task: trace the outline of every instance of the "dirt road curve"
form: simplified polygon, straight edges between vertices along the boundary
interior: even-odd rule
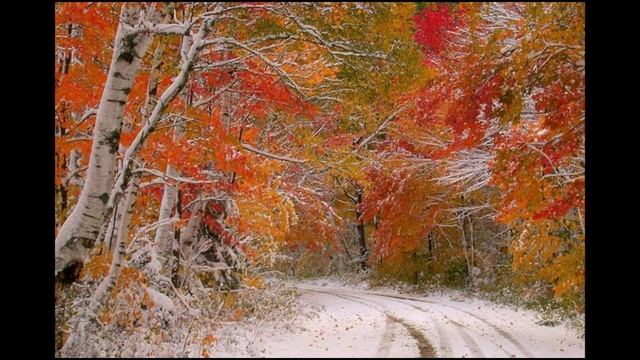
[[[338,289],[312,286],[297,286],[303,293],[300,303],[321,309],[317,317],[301,327],[301,333],[282,341],[282,347],[270,345],[261,356],[292,356],[296,353],[301,356],[380,357],[576,357],[584,356],[584,344],[572,331],[558,327],[545,327],[536,325],[530,314],[478,301],[451,301],[445,298],[416,298],[398,295],[382,294],[365,290],[342,288]]]

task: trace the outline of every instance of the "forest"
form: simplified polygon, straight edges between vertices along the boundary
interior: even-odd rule
[[[400,285],[420,289],[450,289],[524,307],[542,308],[569,318],[584,317],[585,227],[585,3],[370,3],[70,2],[55,4],[55,286],[56,356],[216,356],[225,328],[240,323],[252,325],[305,310],[295,302],[300,292],[283,285],[302,280],[342,277],[381,286]],[[448,354],[435,345],[432,355]]]

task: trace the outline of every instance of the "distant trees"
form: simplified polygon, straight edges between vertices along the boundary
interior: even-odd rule
[[[483,257],[496,258],[496,252],[510,239],[509,249],[516,281],[525,283],[542,282],[553,287],[555,294],[579,300],[582,296],[584,269],[584,50],[584,4],[463,3],[427,5],[416,17],[416,40],[422,46],[426,63],[433,76],[421,94],[416,97],[417,108],[414,120],[397,123],[393,133],[377,150],[386,161],[372,168],[372,189],[365,201],[374,213],[381,214],[379,230],[373,235],[380,244],[378,248],[381,256],[401,255],[403,247],[391,245],[394,237],[412,249],[434,232],[461,241],[449,244],[460,249],[467,265],[467,276],[473,280],[475,266],[493,266],[482,262]],[[422,229],[415,235],[416,220],[409,220],[416,210],[425,212],[420,216]],[[482,255],[483,242],[503,244]],[[478,233],[478,226],[494,228],[488,232]],[[415,178],[423,183],[403,185]],[[385,207],[394,207],[388,215],[384,216]],[[406,216],[402,209],[410,209]]]

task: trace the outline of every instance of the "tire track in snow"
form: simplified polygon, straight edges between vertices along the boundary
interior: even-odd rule
[[[469,334],[466,330],[475,331],[461,324],[446,316],[444,313],[440,312],[442,315],[442,317],[454,325],[456,330],[474,356],[475,357],[480,357],[484,358],[486,356],[477,343]],[[395,300],[395,301],[412,307],[424,313],[428,313],[428,310],[414,305],[401,300]],[[498,348],[502,350],[505,354],[510,356],[513,355],[507,352],[494,342],[481,334],[478,334],[483,337],[492,343]]]
[[[406,322],[402,319],[389,314],[386,315],[398,323],[399,323],[405,327],[417,343],[420,353],[422,358],[435,358],[435,352],[433,348],[426,338],[423,333],[418,330],[412,325]]]
[[[410,333],[418,343],[419,348],[424,345],[424,354],[422,347],[420,350],[422,357],[435,357],[435,351],[424,335],[412,325],[407,322],[388,313],[383,307],[383,306],[369,299],[363,299],[352,294],[346,295],[348,294],[340,293],[339,295],[335,293],[330,293],[336,296],[343,298],[350,298],[358,302],[368,306],[372,305],[377,308],[383,308],[380,311],[384,312],[387,316],[401,323]],[[437,330],[440,344],[439,346],[445,357],[452,357],[452,348],[443,328],[435,320],[430,317]],[[420,343],[421,339],[423,342],[422,346]],[[368,301],[368,303],[361,301],[362,300]]]
[[[382,340],[378,347],[377,354],[378,357],[388,357],[394,336],[394,329],[395,325],[392,319],[387,316],[386,319],[385,330],[383,335]]]
[[[410,334],[417,343],[422,358],[431,358],[435,357],[435,352],[433,348],[422,332],[418,330],[411,324],[402,319],[391,314],[381,305],[371,301],[370,299],[364,299],[352,295],[331,293],[333,295],[361,303],[367,306],[373,306],[380,309],[379,311],[383,312],[387,317],[397,323],[401,324]]]
[[[454,321],[450,320],[455,326],[456,324],[456,329],[461,337],[465,342],[468,348],[471,350],[472,354],[475,354],[474,357],[484,358],[486,357],[475,341],[466,331],[464,327]]]
[[[466,327],[446,316],[444,313],[440,312],[443,318],[453,324],[456,331],[459,334],[465,345],[471,352],[474,357],[486,357],[474,339],[466,331],[467,327]],[[451,345],[447,338],[445,331],[440,325],[437,320],[435,320],[429,315],[427,310],[401,300],[394,300],[394,301],[416,309],[428,315],[434,324],[440,340],[440,348],[446,357],[452,357],[453,353]],[[494,342],[487,338],[491,342],[508,355],[512,355],[504,350]],[[346,295],[351,296],[362,299],[362,298],[352,295]]]
[[[422,358],[435,358],[435,351],[425,336],[412,325],[399,318],[392,315],[380,305],[373,302],[368,302],[362,301],[363,299],[353,296],[326,291],[311,289],[300,288],[301,290],[317,292],[326,294],[352,301],[360,303],[368,307],[373,307],[384,314],[388,320],[390,320],[403,326],[409,333],[416,342],[419,351]],[[390,348],[391,337],[385,339],[389,326],[388,322],[380,345],[378,351],[378,355],[388,355]]]
[[[376,352],[378,357],[383,357],[388,356],[390,350],[391,340],[391,331],[390,326],[393,321],[385,312],[376,308],[376,309],[384,314],[386,318],[385,327],[382,339],[380,343]],[[331,292],[319,290],[311,289],[302,289],[306,291],[311,291],[324,294],[333,296],[351,301],[357,302],[371,308],[371,304],[348,297]]]
[[[485,319],[465,310],[452,306],[433,301],[400,296],[394,295],[374,293],[372,292],[365,292],[363,293],[385,297],[408,300],[413,301],[425,303],[433,304],[453,309],[457,311],[462,312],[486,324],[494,330],[500,335],[513,345],[526,357],[535,357],[535,355],[521,343],[509,333],[500,327],[490,322]]]
[[[496,325],[472,313],[462,309],[455,307],[443,304],[437,302],[429,302],[439,306],[447,307],[466,314],[486,324],[494,330],[513,345],[526,357],[536,357],[527,348],[509,333],[503,329]],[[412,300],[415,301],[421,301],[419,300]],[[422,301],[424,302],[428,302],[430,301]]]

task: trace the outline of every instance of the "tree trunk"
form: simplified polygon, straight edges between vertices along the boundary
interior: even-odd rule
[[[109,226],[107,230],[106,235],[103,246],[106,246],[110,253],[114,247],[115,248],[113,240],[117,238],[119,225],[123,214],[123,206],[117,206],[114,215],[109,222]]]
[[[120,23],[115,38],[113,55],[106,83],[98,109],[94,130],[92,148],[86,178],[77,204],[61,228],[55,240],[55,273],[57,274],[71,263],[77,261],[84,261],[94,244],[104,220],[104,212],[113,184],[114,171],[125,105],[140,63],[152,40],[152,36],[148,34],[126,35]]]
[[[171,269],[171,279],[174,285],[178,287],[179,281],[179,277],[178,270],[180,262],[180,236],[181,232],[179,227],[176,227],[175,232],[172,243],[171,256],[169,264],[169,268]],[[178,189],[177,193],[176,210],[176,217],[181,218],[182,212],[181,192]]]
[[[155,243],[158,249],[158,253],[163,261],[162,266],[169,265],[169,273],[173,275],[173,264],[177,260],[173,259],[174,239],[174,227],[171,223],[159,227],[156,231]],[[166,183],[163,190],[163,195],[158,221],[166,220],[170,218],[177,204],[178,198],[178,187],[170,184]],[[182,62],[186,62],[189,48],[193,42],[191,36],[183,36],[182,41],[181,52]],[[173,141],[179,140],[183,134],[183,126],[179,123],[175,123],[173,137]],[[170,176],[180,176],[179,172],[172,164],[167,164],[166,173]],[[186,109],[190,105],[188,99],[183,94]],[[158,71],[162,65],[158,64],[153,68]]]
[[[60,184],[59,188],[61,201],[60,203],[61,209],[61,214],[63,215],[67,208],[68,204],[68,192],[67,188],[64,184]]]
[[[197,230],[200,226],[200,224],[202,217],[202,213],[204,209],[205,201],[199,201],[193,205],[193,206],[189,220],[182,232],[181,230],[180,239],[181,251],[184,253],[194,245],[194,239],[197,235]]]
[[[137,195],[138,185],[137,178],[134,178],[131,183],[122,206],[123,210],[122,218],[119,223],[118,234],[116,238],[116,242],[114,248],[114,254],[109,273],[100,284],[93,296],[89,307],[91,311],[95,312],[115,285],[115,283],[120,273],[126,247],[126,242],[128,235],[128,230]]]
[[[469,226],[470,246],[470,251],[471,267],[472,271],[474,269],[476,264],[475,259],[475,239],[473,225],[473,220],[471,215],[469,215],[468,220],[467,219]]]
[[[204,209],[205,201],[197,201],[193,206],[188,223],[180,233],[179,241],[180,241],[180,251],[183,257],[187,259],[187,263],[183,265],[183,271],[181,277],[180,288],[182,288],[188,277],[188,272],[195,259],[196,254],[194,249],[198,244],[198,229],[200,228],[202,217],[202,213]]]
[[[365,226],[364,222],[361,218],[361,212],[359,208],[362,201],[362,189],[358,188],[356,191],[356,215],[358,238],[360,254],[360,266],[362,270],[366,270],[368,268],[367,261],[367,253],[365,231]]]
[[[193,69],[193,65],[202,47],[203,40],[207,34],[210,23],[205,23],[201,28],[194,39],[187,56],[183,59],[180,72],[169,87],[161,95],[149,116],[147,121],[125,153],[123,159],[123,169],[118,176],[112,190],[106,205],[103,218],[108,218],[113,211],[115,205],[120,198],[130,178],[134,159],[148,136],[154,129],[168,103],[172,101],[182,90],[187,82],[189,73]],[[171,236],[170,227],[164,225],[156,231],[156,244],[159,248],[159,252],[164,261],[163,265],[165,265],[170,255],[170,249],[167,245]],[[167,213],[170,215],[175,203],[175,187],[166,184],[160,212],[160,219],[168,219]],[[166,173],[170,175],[179,175],[173,166],[168,165]],[[105,226],[98,232],[105,231]]]
[[[437,259],[437,254],[436,250],[437,250],[436,240],[436,236],[434,232],[430,231],[427,237],[428,241],[428,246],[429,260],[433,260]]]
[[[119,226],[115,249],[111,265],[108,274],[100,283],[90,299],[87,307],[81,310],[77,317],[72,320],[73,326],[69,337],[61,350],[62,356],[73,356],[72,352],[85,342],[84,337],[89,333],[96,331],[91,328],[98,326],[95,319],[98,315],[98,310],[104,303],[107,297],[113,289],[120,274],[124,259],[124,255],[126,248],[126,240],[128,236],[128,229],[135,202],[137,196],[138,184],[137,177],[135,177],[128,188],[123,206],[124,211]]]
[[[158,254],[161,257],[163,269],[168,262],[171,255],[171,245],[173,237],[173,224],[166,224],[160,226],[156,229],[155,242]],[[159,214],[158,221],[162,221],[170,219],[176,204],[177,196],[177,186],[168,183],[165,183]],[[170,176],[177,176],[178,174],[174,167],[168,164],[166,173]]]
[[[466,262],[469,280],[472,276],[472,268],[471,261],[469,255],[468,248],[468,244],[465,227],[465,221],[466,217],[461,218],[461,226],[462,238],[461,236],[462,242],[462,246]]]

